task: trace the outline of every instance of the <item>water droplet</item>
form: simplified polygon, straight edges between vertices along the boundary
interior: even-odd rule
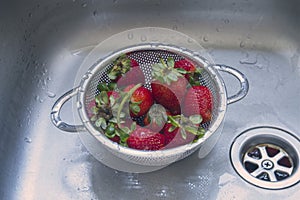
[[[216,31],[219,32],[220,32],[220,28],[216,28]]]
[[[87,7],[87,3],[83,3],[80,5],[84,8]]]
[[[49,98],[53,98],[56,97],[56,94],[48,90],[46,93]]]
[[[192,38],[188,38],[187,42],[188,40],[188,43],[193,43],[193,39]]]
[[[26,143],[32,143],[32,139],[28,137],[25,137],[24,140]]]
[[[98,15],[98,13],[96,9],[94,12],[93,10],[93,15],[96,16]]]
[[[29,19],[30,18],[32,17],[32,13],[30,12],[28,15]]]
[[[128,39],[131,40],[133,39],[133,33],[128,33]]]
[[[51,81],[52,80],[51,77],[47,77],[47,81]]]
[[[42,85],[45,86],[47,85],[47,81],[48,80],[44,79]]]
[[[240,43],[240,48],[244,48],[245,47],[245,43],[246,42],[242,41]]]
[[[147,37],[144,35],[141,36],[141,41],[144,42],[147,40]]]
[[[246,58],[240,60],[240,64],[256,64],[257,62],[257,56],[256,56],[252,58],[251,58],[249,54],[247,52],[246,57]]]
[[[37,101],[39,101],[40,98],[39,95],[35,95],[34,99]]]
[[[76,189],[79,191],[83,191],[81,192],[89,191],[90,187],[88,186],[84,186]]]
[[[177,25],[175,25],[171,28],[174,30],[178,30],[178,29]]]
[[[118,3],[118,0],[113,0],[114,5],[115,4]]]
[[[204,42],[208,42],[209,41],[207,36],[204,36],[203,39]]]
[[[229,19],[225,19],[224,22],[226,24],[228,24],[230,22]]]

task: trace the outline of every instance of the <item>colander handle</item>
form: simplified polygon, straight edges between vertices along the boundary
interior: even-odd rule
[[[232,67],[220,64],[213,65],[213,67],[219,71],[222,71],[230,74],[237,78],[240,83],[240,90],[235,94],[227,98],[227,104],[230,104],[238,101],[245,97],[247,95],[249,88],[249,83],[245,75],[236,69],[232,68]]]
[[[58,99],[54,104],[52,108],[51,115],[51,119],[54,125],[61,130],[68,132],[77,132],[84,131],[86,130],[84,126],[82,125],[70,125],[62,121],[60,115],[61,110],[64,104],[78,93],[79,89],[80,88],[75,88],[67,92]]]

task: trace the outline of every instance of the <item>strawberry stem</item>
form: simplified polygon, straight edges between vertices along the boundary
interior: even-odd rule
[[[160,58],[160,62],[164,65],[165,68],[169,69],[169,68],[162,58]]]
[[[169,115],[168,118],[171,124],[176,127],[181,127],[180,123],[177,122],[173,117]]]
[[[121,102],[117,112],[117,124],[119,128],[120,126],[120,115],[123,108],[126,102],[127,100],[128,102],[128,100],[136,89],[142,86],[142,84],[138,84],[136,85],[132,88],[129,91],[124,97]]]

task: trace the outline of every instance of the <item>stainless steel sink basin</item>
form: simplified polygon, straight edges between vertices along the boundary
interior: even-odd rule
[[[1,1],[0,6],[0,114],[0,126],[1,130],[0,143],[0,199],[38,199],[198,199],[298,199],[300,195],[300,187],[299,183],[287,188],[278,190],[263,189],[247,182],[238,175],[230,161],[230,147],[236,137],[242,132],[252,127],[263,126],[271,126],[283,129],[293,134],[299,142],[300,128],[300,3],[296,1],[191,1],[97,1],[91,0],[39,1],[31,0],[26,2],[20,1]],[[196,153],[189,157],[160,170],[148,173],[130,173],[118,171],[105,166],[91,155],[82,143],[78,135],[65,133],[54,127],[50,120],[51,107],[59,96],[73,87],[75,78],[81,64],[92,47],[112,35],[129,29],[148,26],[169,28],[186,34],[198,41],[210,54],[217,63],[223,63],[234,67],[244,73],[249,79],[250,89],[246,98],[228,107],[222,135],[212,152],[205,158],[199,159]],[[236,81],[226,74],[222,74],[229,94],[233,94],[238,87]],[[67,104],[64,109],[63,118],[72,122],[73,118],[72,104]],[[295,163],[296,169],[300,164],[296,158]]]

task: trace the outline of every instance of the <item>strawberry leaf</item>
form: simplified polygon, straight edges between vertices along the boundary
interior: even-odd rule
[[[128,127],[126,127],[122,128],[116,129],[116,133],[120,138],[121,142],[124,142],[124,144],[127,140],[129,136],[130,130]]]
[[[102,91],[102,93],[101,91],[99,97],[100,95],[100,104],[104,104],[105,105],[109,104],[109,102],[108,95],[106,91]]]
[[[178,73],[183,74],[187,74],[187,71],[181,68],[174,68],[176,69]]]
[[[110,119],[109,122],[113,123],[117,123],[117,119],[114,117]]]
[[[178,80],[178,76],[174,71],[170,71],[170,73],[166,76],[172,81],[177,81]]]
[[[101,117],[99,118],[95,121],[95,126],[99,128],[102,127],[100,128],[106,129],[107,126],[106,121],[104,118]]]
[[[205,129],[200,127],[197,132],[197,134],[199,137],[200,138],[204,136],[206,131]]]
[[[100,83],[97,85],[97,89],[100,91],[109,91],[109,89],[106,83]]]
[[[97,120],[97,115],[94,115],[91,117],[91,121],[94,122]]]
[[[187,138],[187,135],[185,129],[181,128],[180,131],[182,138],[185,139]]]
[[[132,123],[130,128],[131,132],[135,130],[136,128],[136,122],[134,122]]]
[[[172,126],[169,127],[168,132],[170,132],[170,133],[177,129],[178,127],[172,125]]]
[[[186,131],[195,135],[198,135],[198,132],[197,128],[189,126],[185,126],[184,128]]]
[[[97,115],[99,111],[99,110],[100,109],[95,106],[93,106],[91,110],[94,115]]]
[[[111,72],[107,74],[109,79],[114,80],[117,78],[117,74],[119,74],[115,71],[111,71]]]
[[[111,122],[105,130],[105,135],[111,138],[115,136],[116,135],[115,132],[115,125],[112,123]]]
[[[132,104],[130,105],[130,109],[134,114],[138,114],[140,112],[140,108],[138,104]]]
[[[189,118],[189,120],[193,123],[191,124],[196,124],[194,125],[199,124],[202,122],[202,118],[201,115],[191,115]]]
[[[172,57],[168,57],[167,60],[167,64],[168,66],[173,68],[175,63],[174,59]]]
[[[108,86],[109,91],[112,91],[116,89],[117,87],[117,83],[108,83],[107,88]]]
[[[165,69],[165,66],[161,63],[156,63],[152,66],[153,70],[157,71],[161,71]]]

